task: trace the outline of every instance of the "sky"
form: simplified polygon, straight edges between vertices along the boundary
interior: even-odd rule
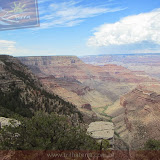
[[[39,56],[62,55],[70,55],[83,56],[88,55],[111,54],[148,53],[160,53],[160,0],[38,0],[38,5],[40,24],[41,27],[0,31],[0,54],[7,54],[15,56]]]

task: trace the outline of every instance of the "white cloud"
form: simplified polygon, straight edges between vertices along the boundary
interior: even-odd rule
[[[45,1],[41,0],[40,2],[39,13],[40,11],[41,28],[46,28],[56,26],[62,26],[69,27],[77,25],[84,21],[88,18],[93,17],[109,12],[116,12],[124,9],[126,8],[118,8],[120,7],[114,8],[110,8],[103,6],[87,6],[83,4],[83,5],[81,4],[82,0],[80,1],[73,1],[73,0],[65,2],[57,3],[53,3],[49,5],[47,5],[46,6]],[[48,6],[50,7],[47,7]]]
[[[126,17],[115,23],[111,24],[106,24],[102,25],[96,29],[94,35],[89,38],[88,43],[89,46],[98,46],[96,47],[115,45],[124,45],[140,43],[145,41],[160,45],[160,9],[156,9],[148,13],[142,13],[137,15],[131,16]]]
[[[16,50],[16,45],[15,47],[16,43],[17,42],[5,40],[0,40],[0,54],[5,54],[10,55],[14,54]]]
[[[20,46],[18,46],[18,45],[15,41],[1,40],[0,41],[0,55],[5,55],[20,56],[27,56],[40,55],[44,55],[44,53],[47,55],[52,54],[53,56],[54,52],[55,51],[43,49],[39,50],[37,50],[37,48],[32,49]]]

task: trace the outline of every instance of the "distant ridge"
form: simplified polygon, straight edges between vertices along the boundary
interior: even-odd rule
[[[126,56],[134,56],[147,55],[160,55],[160,53],[131,53],[127,54],[129,53],[125,53],[123,54],[102,54],[92,55],[88,55],[78,56],[79,58],[89,56],[123,56],[121,55]]]

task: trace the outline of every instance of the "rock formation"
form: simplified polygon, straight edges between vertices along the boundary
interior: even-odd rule
[[[113,117],[112,120],[115,125],[115,130],[117,133],[130,148],[135,149],[143,148],[145,143],[149,139],[155,139],[160,140],[160,109],[160,93],[154,91],[158,89],[158,87],[155,89],[151,87],[140,86],[138,87],[122,97],[121,97],[119,105],[116,106],[112,108],[110,108],[105,112],[109,115]],[[145,89],[150,87],[150,90]],[[159,86],[159,91],[160,91],[160,87]]]
[[[113,123],[109,122],[101,121],[95,121],[97,122],[92,122],[89,126],[87,130],[90,134],[91,132],[91,136],[96,139],[113,139],[114,133],[114,128]]]
[[[90,104],[85,104],[81,106],[83,107],[82,108],[89,110],[93,110],[92,109]]]
[[[8,126],[12,124],[9,122],[13,121],[15,126],[17,126],[21,123],[16,120],[8,118],[2,117],[0,117],[0,128],[3,128],[4,126]]]

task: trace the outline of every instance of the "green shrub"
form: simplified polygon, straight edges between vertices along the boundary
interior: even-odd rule
[[[150,150],[160,150],[160,141],[152,139],[151,139],[147,141],[145,145],[145,149]]]
[[[87,134],[86,135],[86,130],[78,126],[79,127],[74,127],[70,124],[68,119],[67,118],[63,116],[59,116],[53,113],[51,114],[50,115],[42,112],[37,112],[33,117],[29,119],[27,118],[17,118],[21,123],[21,125],[17,127],[10,126],[3,128],[0,132],[1,139],[0,140],[0,149],[3,150],[57,150],[97,150],[101,147],[100,146],[94,139]],[[14,136],[17,135],[19,136]]]

